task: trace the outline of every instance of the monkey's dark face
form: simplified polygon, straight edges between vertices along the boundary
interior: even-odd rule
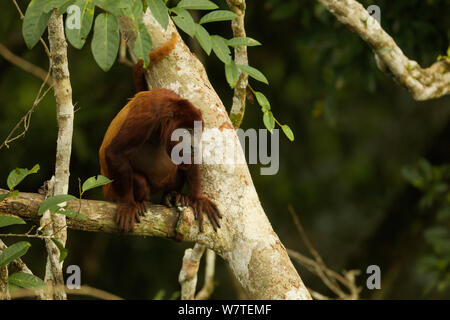
[[[181,164],[174,159],[172,159],[180,168],[185,170],[189,168],[195,161],[197,159],[200,152],[201,135],[201,131],[193,128],[180,127],[174,130],[170,140],[167,145],[167,151],[170,157],[174,156],[182,159]]]
[[[202,133],[204,125],[201,111],[193,106],[188,100],[178,100],[176,103],[171,105],[173,111],[168,116],[161,120],[161,140],[165,142],[167,154],[172,158],[172,156],[178,158],[178,160],[172,159],[173,162],[178,165],[184,167],[189,167],[194,163],[199,147]],[[179,161],[181,157],[182,161]]]

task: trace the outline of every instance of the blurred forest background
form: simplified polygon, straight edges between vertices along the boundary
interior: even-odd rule
[[[249,62],[267,76],[270,86],[251,81],[251,85],[269,98],[275,117],[291,127],[296,137],[293,143],[280,134],[280,169],[276,176],[260,176],[258,164],[251,166],[252,176],[264,208],[275,230],[286,247],[303,253],[307,252],[287,210],[289,204],[295,209],[310,239],[329,267],[335,270],[361,269],[357,283],[365,289],[367,265],[380,265],[382,278],[381,290],[363,290],[361,298],[374,299],[450,298],[450,96],[426,102],[415,102],[407,91],[377,69],[371,50],[358,36],[347,29],[315,1],[281,0],[248,1],[246,20],[247,35],[262,42],[262,46],[249,48]],[[67,246],[70,253],[64,265],[78,264],[82,271],[82,283],[97,287],[128,299],[168,298],[180,290],[177,280],[184,250],[192,245],[167,240],[69,230]],[[69,46],[69,62],[74,102],[76,106],[71,172],[70,194],[78,195],[78,177],[84,180],[99,173],[98,149],[109,122],[134,93],[130,68],[117,62],[107,74],[97,66],[92,56],[89,39],[81,51]],[[366,7],[373,3],[381,7],[381,24],[409,58],[426,67],[446,52],[450,42],[450,3],[446,0],[360,1]],[[8,173],[16,167],[30,168],[38,162],[42,169],[19,185],[19,191],[34,192],[54,173],[56,134],[55,101],[51,91],[35,110],[27,135],[0,151],[0,187],[5,188]],[[42,82],[0,57],[0,141],[4,140],[10,131],[31,106]],[[0,15],[0,42],[16,54],[46,70],[48,61],[41,44],[28,51],[21,34],[21,21],[12,1],[2,1]],[[227,108],[231,107],[232,91],[226,83],[223,65],[214,54],[204,56],[196,42],[181,32],[184,39],[204,62],[211,82]],[[236,285],[223,261],[218,258],[213,299],[237,298]],[[23,259],[37,276],[44,276],[45,254],[43,241],[31,241],[33,246]],[[242,128],[265,128],[258,105],[248,105]],[[332,296],[317,277],[297,265],[304,282],[315,290]],[[230,22],[207,24],[208,32],[232,38]],[[103,199],[100,189],[88,192],[87,198]],[[19,4],[24,11],[29,1],[19,0]],[[27,228],[13,227],[11,231],[25,231]],[[18,239],[4,238],[7,245]],[[225,1],[214,1],[226,9]]]

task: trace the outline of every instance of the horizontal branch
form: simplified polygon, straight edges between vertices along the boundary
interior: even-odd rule
[[[367,11],[360,3],[354,0],[317,0],[342,23],[355,32],[371,47],[375,54],[377,65],[381,71],[390,71],[395,79],[410,91],[414,99],[419,100],[427,100],[441,97],[450,93],[450,61],[446,60],[437,62],[428,68],[423,68],[415,61],[408,59],[397,45],[391,36],[382,29],[380,25]]]
[[[205,226],[205,231],[202,237],[198,237],[198,227],[190,207],[179,214],[175,209],[160,205],[147,203],[147,209],[145,216],[141,217],[141,222],[136,224],[132,235],[151,236],[188,241],[209,242],[205,241],[207,234],[213,232],[210,226]],[[96,232],[101,232],[118,233],[119,231],[114,221],[116,210],[116,205],[105,201],[91,200],[73,200],[68,202],[68,209],[81,212],[88,219],[84,220],[73,218],[68,218],[67,221],[68,228],[78,230]],[[44,196],[39,194],[21,192],[17,198],[7,198],[0,202],[0,215],[14,215],[37,224],[39,223],[38,209],[40,205],[44,200]],[[4,194],[9,191],[0,189],[0,194]],[[210,236],[214,238],[214,233]]]

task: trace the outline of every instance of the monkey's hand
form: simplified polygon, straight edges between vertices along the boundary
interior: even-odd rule
[[[199,222],[200,232],[203,232],[203,219],[205,213],[208,217],[214,230],[217,232],[217,230],[220,226],[219,221],[222,217],[215,203],[209,199],[203,196],[196,198],[192,198],[186,195],[173,191],[166,194],[163,199],[164,204],[170,207],[178,207],[191,206],[194,212],[195,217]]]
[[[203,214],[206,213],[215,232],[217,232],[217,229],[220,228],[219,219],[223,218],[222,217],[219,210],[214,202],[207,198],[203,196],[199,197],[199,198],[191,200],[191,206],[194,210],[195,218],[199,220],[200,233],[203,231]]]
[[[126,203],[117,203],[117,211],[115,219],[117,225],[120,230],[125,233],[132,232],[134,231],[134,225],[135,221],[140,223],[139,213],[139,209],[138,205],[134,204]]]

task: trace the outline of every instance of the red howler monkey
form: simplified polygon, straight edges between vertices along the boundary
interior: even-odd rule
[[[219,228],[220,213],[216,205],[202,194],[200,171],[199,165],[194,163],[176,165],[171,159],[170,155],[173,148],[179,141],[171,141],[172,132],[176,129],[183,128],[193,131],[195,120],[203,123],[201,111],[193,106],[188,100],[182,98],[172,91],[167,89],[154,89],[147,92],[143,75],[144,71],[142,59],[134,67],[133,73],[135,85],[138,92],[122,109],[111,122],[108,128],[99,151],[101,174],[114,181],[109,184],[103,186],[103,193],[107,200],[117,203],[117,211],[115,220],[120,230],[125,232],[134,231],[134,221],[139,222],[145,210],[144,201],[148,200],[151,193],[163,192],[163,200],[166,205],[190,206],[194,209],[195,218],[199,220],[200,231],[203,231],[203,214],[206,213],[214,229]],[[176,43],[176,34],[173,34],[171,39],[159,48],[149,53],[150,65],[161,59],[173,49]],[[189,185],[189,194],[185,195],[180,193],[185,183]]]

